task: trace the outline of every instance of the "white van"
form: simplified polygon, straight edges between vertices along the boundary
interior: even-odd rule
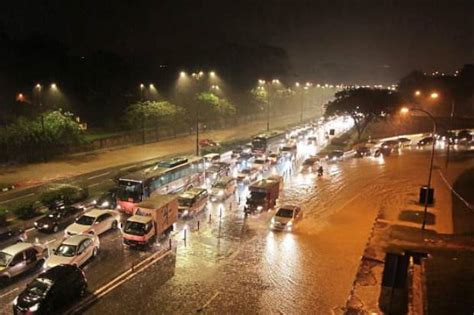
[[[212,185],[210,196],[211,202],[214,202],[226,200],[227,198],[235,193],[236,189],[236,180],[231,177],[225,176],[220,178],[217,182]]]
[[[203,188],[192,188],[179,195],[178,202],[179,206],[178,209],[179,217],[185,217],[192,216],[197,213],[201,211],[206,207],[209,196],[208,195],[207,189]]]

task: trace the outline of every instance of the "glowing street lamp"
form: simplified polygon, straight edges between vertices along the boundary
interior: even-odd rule
[[[211,78],[212,76],[212,78],[216,76],[215,72],[213,71],[212,70],[209,74]]]
[[[421,91],[420,90],[416,90],[414,93],[415,96],[420,96],[421,95]]]
[[[56,90],[57,89],[57,85],[54,83],[51,84],[51,89]]]
[[[422,230],[424,230],[426,225],[426,220],[428,204],[428,198],[431,191],[431,182],[433,166],[436,139],[435,137],[437,130],[437,126],[436,121],[433,116],[429,112],[424,110],[420,108],[413,108],[403,107],[400,111],[401,114],[405,115],[412,111],[418,111],[423,113],[428,116],[431,120],[433,125],[432,136],[432,144],[430,161],[430,165],[428,178],[426,188],[424,199],[424,211],[422,225]],[[434,193],[433,196],[434,198]]]
[[[439,98],[439,94],[437,92],[433,92],[430,94],[430,98],[433,99],[438,99]]]
[[[154,84],[150,83],[149,86],[150,89],[155,89],[155,88]]]
[[[182,78],[186,77],[186,72],[182,71],[180,73],[180,77]]]

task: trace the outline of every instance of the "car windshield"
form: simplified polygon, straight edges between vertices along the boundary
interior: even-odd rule
[[[77,247],[78,246],[66,244],[61,244],[57,249],[55,253],[56,256],[68,257],[72,257],[75,256],[75,255]]]
[[[254,163],[257,164],[265,164],[265,160],[261,159],[256,159]]]
[[[48,291],[51,287],[53,283],[50,279],[42,278],[38,278],[28,285],[27,289],[28,293],[34,296],[45,296]]]
[[[94,223],[95,217],[87,216],[88,215],[83,215],[75,222],[78,224],[83,225],[87,225],[89,226],[93,224]]]
[[[193,199],[191,198],[179,198],[178,200],[179,206],[190,207],[192,205]]]
[[[141,236],[145,235],[145,226],[144,224],[139,222],[127,221],[125,224],[124,231],[125,233],[133,235]]]
[[[262,201],[266,198],[267,194],[264,192],[256,192],[254,191],[250,193],[250,199],[255,200]]]
[[[0,267],[6,267],[9,263],[12,258],[12,255],[8,254],[4,252],[0,252]]]
[[[276,216],[282,217],[291,218],[292,218],[293,214],[293,210],[289,209],[281,208],[277,211]]]
[[[303,165],[311,166],[312,165],[317,161],[310,159],[306,160],[303,162]]]

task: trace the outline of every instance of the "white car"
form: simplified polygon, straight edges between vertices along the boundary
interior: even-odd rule
[[[89,211],[78,218],[75,222],[67,227],[65,231],[65,235],[68,236],[80,234],[90,234],[99,235],[111,229],[116,229],[120,221],[120,217],[118,212],[111,210],[104,210],[94,209]]]
[[[87,234],[82,234],[78,235],[74,235],[67,238],[56,248],[46,261],[44,268],[48,269],[61,264],[67,264],[74,265],[78,267],[82,266],[87,261],[91,258],[97,255],[100,245],[98,236]]]
[[[279,230],[291,232],[295,227],[296,224],[302,219],[303,215],[300,207],[291,205],[286,205],[279,208],[272,219],[270,225],[271,229],[275,230]]]

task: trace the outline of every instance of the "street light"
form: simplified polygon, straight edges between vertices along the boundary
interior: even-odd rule
[[[57,89],[57,85],[54,83],[51,84],[51,89],[56,90]]]
[[[439,95],[437,92],[433,92],[430,94],[430,98],[433,99],[438,99]]]
[[[427,111],[420,108],[412,107],[414,108],[403,107],[400,111],[401,114],[406,114],[412,111],[418,111],[423,113],[428,116],[431,120],[433,125],[432,136],[432,144],[430,161],[430,165],[429,172],[425,194],[424,203],[424,209],[422,225],[422,230],[425,230],[428,204],[428,197],[431,190],[431,182],[433,166],[435,149],[435,144],[436,140],[435,135],[437,131],[437,124],[435,118]],[[433,196],[434,198],[434,193]]]
[[[280,83],[279,79],[272,79],[272,80],[267,82],[267,81],[260,79],[258,81],[259,87],[262,91],[266,89],[267,95],[267,111],[266,109],[267,115],[267,131],[271,130],[270,129],[270,113],[271,93],[271,89],[272,85],[279,85]]]
[[[416,90],[414,93],[415,96],[420,96],[421,95],[421,91],[420,90]]]

